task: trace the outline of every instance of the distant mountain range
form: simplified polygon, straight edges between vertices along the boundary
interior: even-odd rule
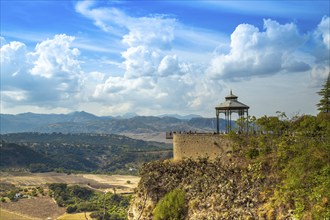
[[[54,132],[71,133],[105,133],[109,134],[132,133],[148,133],[172,131],[209,131],[211,132],[216,130],[216,118],[203,118],[198,115],[190,115],[186,116],[174,115],[146,116],[139,116],[132,114],[127,114],[123,116],[111,117],[113,116],[97,116],[83,111],[81,112],[74,112],[67,114],[46,114],[24,113],[15,115],[7,114],[0,114],[1,127],[0,132],[3,134],[7,133],[28,132],[33,132],[50,133]],[[225,124],[223,119],[220,119],[220,129],[224,131]]]

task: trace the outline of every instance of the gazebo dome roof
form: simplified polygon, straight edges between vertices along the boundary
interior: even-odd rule
[[[221,109],[225,110],[228,110],[233,109],[231,110],[240,109],[249,109],[249,106],[246,105],[236,100],[228,100],[224,102],[219,104],[217,107],[216,105],[216,109],[223,110]]]
[[[249,106],[246,105],[238,101],[238,97],[233,94],[231,90],[230,95],[229,95],[225,97],[226,99],[226,101],[222,103],[215,107],[217,111],[218,110],[240,110],[249,109]]]

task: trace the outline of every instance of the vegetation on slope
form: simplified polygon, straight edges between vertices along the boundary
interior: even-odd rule
[[[329,71],[328,77],[323,86],[323,88],[317,93],[322,97],[317,105],[319,111],[325,113],[330,113],[330,73]]]
[[[55,163],[52,159],[48,158],[47,158],[42,154],[26,146],[22,146],[17,144],[11,143],[2,142],[0,152],[1,154],[0,167],[25,167],[30,168],[34,166],[33,164],[48,164],[50,169],[51,168],[56,164]]]
[[[322,219],[330,217],[330,113],[321,113],[317,116],[302,115],[298,117],[288,118],[282,113],[277,117],[268,117],[264,116],[255,122],[261,127],[262,134],[252,135],[245,137],[233,134],[231,135],[237,140],[238,148],[242,154],[247,156],[251,165],[258,168],[257,174],[261,176],[265,181],[270,180],[263,191],[267,196],[268,199],[264,205],[265,212],[273,212],[275,216],[282,213],[286,210],[291,210],[295,217],[299,219]]]
[[[125,220],[127,217],[127,211],[131,197],[132,196],[114,194],[109,192],[105,194],[100,193],[84,187],[81,187],[77,185],[69,186],[63,183],[52,183],[54,184],[49,184],[50,194],[56,201],[58,205],[62,207],[66,207],[66,213],[92,212],[90,216],[96,219],[108,220],[112,219],[121,220]]]
[[[183,220],[185,217],[187,210],[187,208],[185,202],[185,192],[181,189],[173,189],[175,190],[171,191],[165,195],[163,199],[160,200],[157,204],[153,214],[154,214],[154,220]]]
[[[36,133],[17,133],[1,135],[2,140],[0,150],[1,157],[0,164],[0,168],[21,168],[28,169],[33,172],[45,172],[54,170],[60,172],[90,172],[132,174],[137,174],[139,168],[143,162],[160,159],[169,158],[172,156],[171,148],[164,143],[150,142],[132,139],[124,136],[107,134],[70,134],[54,133],[50,134]]]
[[[234,151],[232,155],[232,163],[224,164],[220,158],[210,162],[206,157],[195,161],[188,159],[177,162],[171,161],[156,161],[145,164],[140,172],[141,178],[138,191],[130,210],[135,215],[141,215],[143,219],[152,219],[155,208],[165,195],[175,189],[179,188],[185,192],[185,199],[188,209],[186,219],[219,219],[236,218],[241,219],[250,218],[283,219],[293,217],[300,219],[325,219],[330,218],[330,115],[326,113],[321,113],[317,116],[306,115],[287,118],[284,113],[279,113],[278,116],[270,117],[265,116],[256,120],[249,130],[256,129],[254,134],[244,135],[233,132],[229,134],[234,143]]]
[[[89,188],[76,185],[68,185],[65,183],[51,183],[43,187],[39,186],[35,187],[15,187],[14,185],[1,183],[0,196],[1,208],[11,208],[8,210],[17,210],[20,206],[30,210],[21,210],[23,214],[28,214],[32,217],[40,217],[44,219],[51,215],[59,215],[58,211],[63,210],[63,209],[56,210],[56,213],[49,213],[49,210],[45,209],[46,203],[54,205],[53,201],[49,199],[48,195],[54,199],[59,207],[64,207],[67,213],[84,213],[89,212],[91,217],[94,219],[111,220],[123,220],[127,219],[127,210],[131,199],[131,195],[126,195],[114,194],[109,192],[103,193],[93,190]],[[43,204],[38,206],[37,200],[43,201]],[[35,209],[36,207],[43,206],[42,210]],[[16,208],[11,203],[15,202]],[[49,207],[54,210],[54,207]],[[36,212],[33,210],[39,210]]]

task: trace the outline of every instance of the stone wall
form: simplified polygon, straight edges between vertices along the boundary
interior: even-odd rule
[[[179,160],[185,158],[191,158],[195,159],[199,157],[209,157],[209,159],[213,159],[221,155],[225,155],[229,152],[232,151],[229,139],[225,135],[219,134],[207,133],[203,134],[199,133],[189,133],[185,134],[173,134],[173,156],[174,160]]]

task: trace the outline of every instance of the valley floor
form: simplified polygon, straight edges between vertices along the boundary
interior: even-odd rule
[[[52,172],[44,173],[31,173],[19,172],[15,173],[7,172],[0,172],[0,183],[6,183],[13,184],[16,186],[24,187],[33,186],[39,186],[44,185],[48,183],[58,183],[75,184],[80,185],[87,186],[96,190],[105,192],[109,191],[113,192],[114,188],[115,188],[116,193],[133,193],[138,184],[140,177],[127,175],[116,175],[94,174],[69,174]]]
[[[43,186],[49,183],[63,183],[84,186],[102,192],[106,192],[130,194],[133,193],[138,184],[140,177],[127,175],[82,174],[70,174],[50,172],[46,173],[11,172],[0,172],[0,183],[5,184],[12,184],[20,188],[27,188]],[[34,219],[36,220],[43,219],[76,220],[85,220],[85,213],[67,214],[65,207],[60,207],[56,204],[55,200],[49,197],[47,192],[44,196],[39,195],[35,197],[23,198],[13,203],[6,198],[6,202],[0,202],[0,220],[27,220]],[[87,213],[88,218],[90,213]]]

